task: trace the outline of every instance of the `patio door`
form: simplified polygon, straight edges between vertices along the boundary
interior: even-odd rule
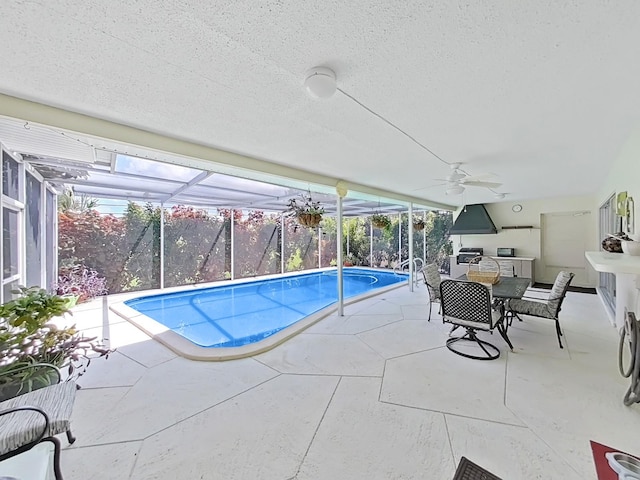
[[[542,279],[536,274],[536,280],[545,283],[553,283],[558,273],[563,270],[573,272],[575,276],[572,284],[576,286],[593,287],[593,282],[589,277],[587,261],[584,254],[588,250],[590,235],[591,211],[573,211],[571,212],[558,212],[543,214],[541,219],[542,229],[542,260],[543,266]]]

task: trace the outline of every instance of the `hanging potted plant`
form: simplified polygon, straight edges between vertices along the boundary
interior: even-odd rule
[[[378,213],[376,213],[371,216],[371,221],[374,227],[382,229],[385,229],[391,226],[391,220],[386,215]]]
[[[296,216],[299,223],[304,226],[313,228],[317,227],[322,220],[324,209],[318,201],[314,201],[309,194],[301,194],[299,199],[297,198],[292,198],[289,200],[287,212]]]
[[[415,217],[413,220],[413,229],[416,231],[420,231],[424,230],[425,226],[425,222],[423,218]]]

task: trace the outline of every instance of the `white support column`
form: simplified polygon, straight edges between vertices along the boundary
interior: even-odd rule
[[[322,254],[322,228],[318,226],[317,230],[318,238],[318,268],[322,268],[322,260],[321,262]]]
[[[402,242],[401,235],[402,231],[401,218],[401,213],[398,213],[399,220],[398,225],[398,262],[400,265],[402,261],[401,256]]]
[[[337,199],[337,221],[336,225],[337,229],[337,277],[338,299],[338,316],[344,316],[344,303],[343,280],[343,251],[342,247],[343,229],[342,223],[343,219],[342,204],[343,200],[340,194]]]
[[[234,211],[235,210],[231,209],[230,214],[230,225],[231,233],[230,231],[231,245],[231,270],[230,274],[231,276],[231,280],[235,280],[235,247],[234,242],[235,244],[234,225]]]
[[[280,219],[281,231],[281,246],[280,250],[281,264],[281,270],[280,274],[285,272],[285,261],[284,257],[285,253],[285,216],[281,215]]]
[[[413,207],[412,203],[409,203],[408,214],[408,245],[409,267],[409,288],[410,292],[414,292],[414,257],[413,224],[412,217],[413,219]]]
[[[164,289],[164,284],[165,262],[165,242],[164,231],[165,227],[164,214],[164,203],[160,203],[160,253],[159,251],[160,258],[160,289]]]
[[[425,210],[423,213],[423,218],[425,226],[425,228],[423,228],[423,262],[425,266],[427,262],[427,247],[426,222],[427,218],[426,217],[427,213]]]
[[[373,267],[373,225],[371,221],[370,222],[370,267]]]

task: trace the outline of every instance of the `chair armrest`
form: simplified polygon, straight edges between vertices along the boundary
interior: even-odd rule
[[[533,297],[525,295],[524,294],[521,298],[525,300],[534,301],[541,303],[547,303],[547,298]]]
[[[0,417],[20,412],[27,411],[35,412],[42,416],[44,421],[42,430],[39,431],[37,422],[16,421],[0,419],[0,424],[2,427],[0,430],[0,461],[28,450],[40,442],[45,436],[49,429],[49,416],[41,409],[34,406],[25,405],[6,409],[0,412]]]
[[[541,292],[527,289],[525,292],[524,296],[526,296],[530,298],[538,298],[546,300],[549,296],[549,292]]]

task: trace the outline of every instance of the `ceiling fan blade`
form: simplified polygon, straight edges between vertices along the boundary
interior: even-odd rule
[[[435,188],[447,185],[447,183],[438,183],[440,184],[435,184],[422,187],[419,188],[412,191],[418,191],[427,189],[431,188]],[[437,180],[439,179],[434,179]]]
[[[499,177],[499,176],[494,173],[480,173],[482,174],[473,175],[469,175],[460,180],[462,181],[497,181]]]
[[[464,181],[460,183],[465,186],[473,186],[491,188],[497,188],[499,187],[503,184],[498,182],[476,181]]]

